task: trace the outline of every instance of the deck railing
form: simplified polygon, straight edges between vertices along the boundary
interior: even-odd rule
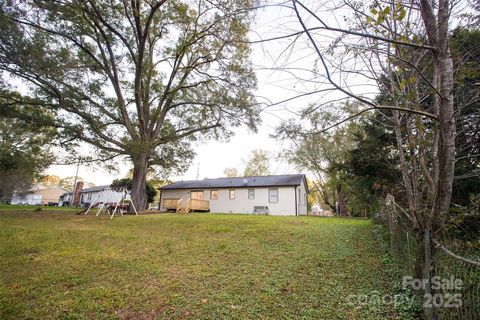
[[[163,199],[163,208],[167,209],[177,209],[179,199]]]
[[[204,200],[190,199],[187,204],[187,208],[188,208],[191,210],[207,211],[210,209],[209,206],[209,201]]]
[[[203,200],[191,199],[187,200],[179,199],[175,199],[169,198],[171,199],[163,199],[163,208],[167,210],[174,210],[178,212],[180,211],[184,212],[197,211],[207,211],[210,209],[209,205],[209,201]]]

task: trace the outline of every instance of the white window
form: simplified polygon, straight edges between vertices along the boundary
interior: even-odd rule
[[[248,199],[250,200],[254,200],[255,198],[255,189],[248,189]]]
[[[203,191],[191,191],[191,199],[194,200],[203,200]]]
[[[278,188],[270,188],[269,191],[269,202],[272,203],[278,203],[279,197],[278,192]]]
[[[229,192],[229,199],[235,199],[235,189],[230,189]]]
[[[218,198],[218,190],[211,190],[210,193],[210,199],[213,200],[217,200]]]

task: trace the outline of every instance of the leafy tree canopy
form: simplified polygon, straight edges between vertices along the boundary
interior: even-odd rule
[[[58,186],[60,183],[61,179],[59,176],[55,175],[45,175],[38,181],[42,184],[46,186]]]
[[[84,183],[83,188],[88,188],[93,187],[96,185],[94,183],[86,181],[83,177],[79,176],[78,175],[75,180],[75,177],[76,176],[68,176],[64,178],[61,178],[58,184],[60,186],[68,190],[73,190],[75,181],[81,181]]]
[[[132,179],[130,178],[124,178],[120,179],[117,179],[113,180],[110,186],[113,188],[125,188],[130,191],[132,190]],[[147,181],[146,185],[147,203],[151,203],[154,201],[156,194],[157,196],[157,191],[152,182],[148,181]]]
[[[225,176],[228,177],[238,177],[239,175],[238,170],[236,168],[232,167],[227,167],[229,168],[225,168],[224,173]]]
[[[245,162],[244,176],[262,176],[271,174],[270,168],[271,164],[270,165],[271,155],[267,151],[260,149],[256,149],[251,152],[249,159]]]
[[[0,201],[8,201],[14,192],[23,192],[28,190],[34,182],[42,178],[43,171],[53,162],[54,158],[50,148],[50,142],[55,135],[55,131],[48,128],[40,128],[25,121],[0,115]]]

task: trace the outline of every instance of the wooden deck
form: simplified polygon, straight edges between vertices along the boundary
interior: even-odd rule
[[[167,209],[168,210],[177,210],[178,202],[180,199],[171,199],[166,198],[168,199],[163,199],[163,208]]]
[[[209,205],[209,201],[192,199],[187,200],[179,199],[163,199],[163,208],[170,210],[174,210],[177,212],[182,212],[187,213],[185,212],[200,211],[209,211],[210,209]]]
[[[194,211],[209,211],[210,209],[209,205],[209,201],[203,200],[190,199],[187,203],[187,208],[189,208],[193,210]]]

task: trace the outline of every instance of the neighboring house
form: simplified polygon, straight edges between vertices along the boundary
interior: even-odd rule
[[[88,207],[92,202],[93,204],[102,202],[109,203],[115,203],[121,200],[123,193],[120,191],[112,190],[108,184],[104,186],[99,186],[88,188],[82,189],[80,192],[80,206],[84,207]],[[72,204],[73,196],[71,192],[61,195],[59,201],[65,204]],[[125,196],[125,200],[130,200],[130,195]]]
[[[59,196],[58,202],[60,206],[67,205],[72,203],[72,192],[68,192]]]
[[[325,211],[324,210],[321,206],[320,204],[316,203],[317,204],[313,204],[312,207],[311,211],[312,215],[320,215],[320,216],[324,215]]]
[[[180,181],[160,188],[161,192],[160,198],[161,210],[191,211],[189,210],[209,211],[215,213],[260,213],[274,215],[307,215],[307,200],[308,188],[305,175],[301,174],[291,174],[289,175],[278,175],[211,179],[184,181]]]
[[[37,185],[27,192],[21,193],[14,193],[11,200],[10,204],[18,204],[39,205],[51,203],[57,203],[60,196],[68,190],[59,186],[52,186],[46,187],[41,185]]]

